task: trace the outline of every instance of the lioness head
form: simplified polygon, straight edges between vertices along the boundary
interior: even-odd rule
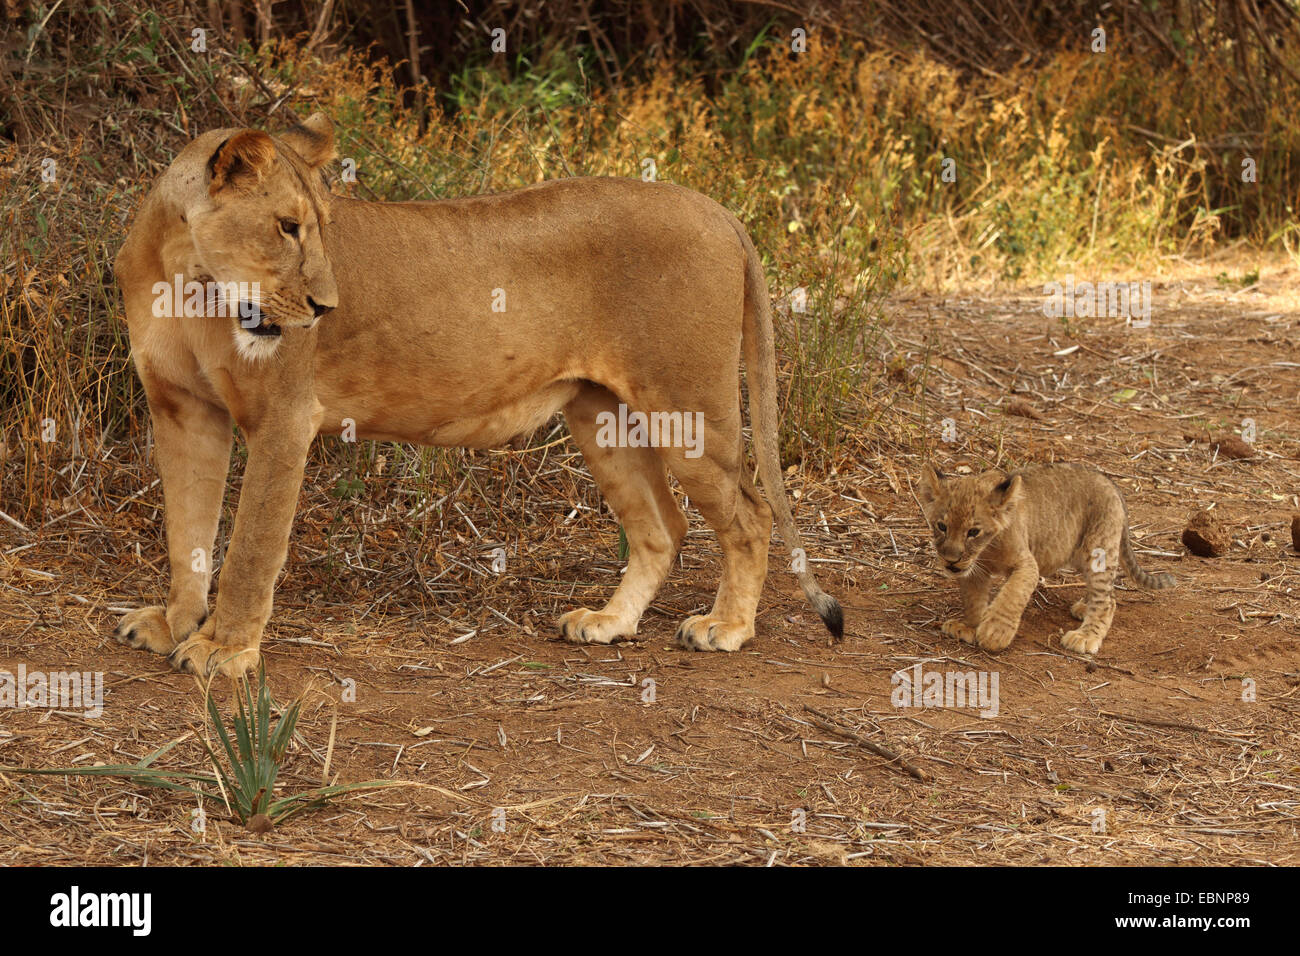
[[[958,577],[968,573],[977,565],[979,555],[992,540],[1011,523],[1022,494],[1022,480],[1019,475],[1010,476],[996,471],[970,476],[947,478],[927,463],[924,468],[918,495],[933,532],[934,545],[941,569],[951,576]]]
[[[228,308],[224,314],[234,313],[233,330],[240,353],[252,359],[272,354],[284,327],[310,328],[323,314],[338,305],[337,285],[322,243],[321,228],[328,221],[329,197],[319,177],[319,168],[335,156],[333,125],[321,112],[278,138],[252,129],[241,130],[223,139],[207,161],[207,197],[185,213],[198,266],[219,289],[239,288],[239,308]]]

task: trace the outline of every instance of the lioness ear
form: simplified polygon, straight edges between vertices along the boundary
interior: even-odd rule
[[[273,165],[275,158],[275,149],[270,137],[261,131],[245,130],[230,137],[220,145],[209,160],[208,167],[210,175],[209,194],[213,195],[229,184],[247,180],[259,183]]]
[[[285,132],[280,138],[313,169],[318,168],[336,157],[334,126],[329,117],[323,112],[316,112],[300,124]]]

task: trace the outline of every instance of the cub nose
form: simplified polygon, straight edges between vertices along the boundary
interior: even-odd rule
[[[319,318],[334,308],[333,306],[328,306],[319,304],[312,298],[308,296],[307,303],[312,309],[316,318]]]

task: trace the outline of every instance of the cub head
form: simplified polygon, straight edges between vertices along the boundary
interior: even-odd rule
[[[316,113],[301,125],[276,138],[258,130],[242,129],[221,140],[206,162],[206,193],[185,215],[198,267],[215,286],[224,303],[240,353],[252,359],[273,353],[284,328],[309,328],[338,302],[337,284],[323,246],[321,229],[329,220],[329,197],[318,170],[335,155],[333,125],[324,113]]]
[[[941,569],[950,576],[959,577],[971,572],[984,548],[1011,523],[1022,497],[1023,485],[1021,477],[994,471],[972,476],[946,477],[926,463],[918,493],[926,517],[932,529],[934,545]]]

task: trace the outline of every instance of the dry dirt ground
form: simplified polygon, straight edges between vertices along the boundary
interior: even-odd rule
[[[671,646],[677,621],[710,605],[717,579],[716,542],[696,516],[679,567],[647,615],[637,642],[585,649],[556,641],[550,622],[566,608],[601,604],[618,578],[616,531],[569,444],[469,459],[464,482],[436,509],[411,517],[411,484],[368,478],[364,504],[329,497],[330,474],[307,490],[263,650],[277,698],[306,693],[297,737],[279,781],[283,793],[337,780],[397,779],[412,785],[346,798],[255,836],[209,803],[206,832],[193,832],[194,798],[111,779],[0,774],[0,860],[6,863],[979,864],[1295,864],[1300,862],[1300,562],[1289,531],[1297,500],[1298,317],[1285,275],[1242,290],[1204,275],[1156,283],[1152,328],[1139,331],[1107,319],[1065,325],[1042,317],[1040,294],[895,298],[885,361],[894,363],[873,389],[874,416],[849,432],[834,474],[786,477],[822,583],[845,603],[846,639],[833,647],[785,568],[778,543],[754,642],[733,656],[692,654]],[[174,740],[165,766],[204,772],[202,699],[194,680],[110,639],[118,610],[163,598],[160,496],[151,468],[117,468],[32,535],[0,524],[0,670],[103,670],[107,696],[102,717],[34,710],[0,711],[0,766],[62,767],[131,762]],[[956,607],[955,589],[934,571],[912,487],[925,449],[948,468],[1054,459],[1092,461],[1125,489],[1142,563],[1181,579],[1173,592],[1121,591],[1114,628],[1094,662],[1060,649],[1079,579],[1057,576],[1040,589],[1011,648],[995,656],[938,635],[938,622]],[[925,670],[996,672],[999,709],[893,707],[891,675],[920,663]],[[1179,541],[1190,510],[1214,506],[1235,538],[1223,558],[1193,558]],[[1236,432],[1246,417],[1257,423],[1254,460],[1225,460],[1204,439]],[[511,556],[505,574],[491,574],[489,550],[503,543]],[[957,424],[956,442],[938,440],[943,417]],[[900,756],[891,763],[862,740]]]

